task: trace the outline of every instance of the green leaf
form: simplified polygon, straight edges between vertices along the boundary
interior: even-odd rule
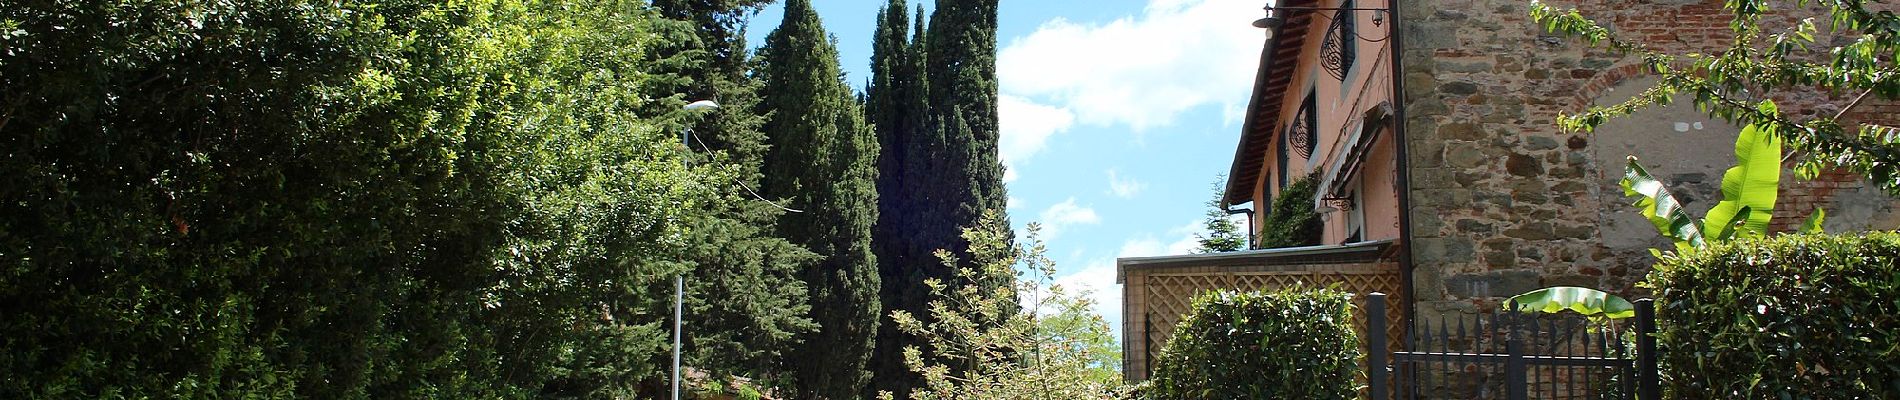
[[[1744,127],[1735,144],[1737,164],[1725,172],[1721,183],[1723,199],[1708,212],[1702,225],[1710,230],[1707,236],[1719,240],[1741,237],[1748,238],[1765,236],[1772,218],[1781,174],[1781,143],[1775,136],[1773,129],[1752,124]]]
[[[1628,318],[1634,316],[1634,305],[1623,298],[1593,289],[1578,287],[1561,286],[1535,290],[1514,296],[1508,300],[1517,304],[1517,311],[1526,312],[1557,313],[1566,310],[1573,311],[1586,316],[1599,316],[1614,319]]]
[[[1631,156],[1627,160],[1626,176],[1619,182],[1626,196],[1640,196],[1633,205],[1657,228],[1660,234],[1675,241],[1679,251],[1703,246],[1704,241],[1701,226],[1681,208],[1681,203],[1670,194],[1664,184],[1653,177],[1639,164],[1637,157]]]
[[[1797,231],[1801,233],[1816,234],[1825,232],[1822,227],[1825,217],[1825,210],[1817,208],[1814,213],[1809,216]]]

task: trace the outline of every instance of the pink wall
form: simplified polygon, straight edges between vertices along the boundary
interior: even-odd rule
[[[1348,156],[1350,131],[1358,129],[1367,111],[1390,103],[1391,90],[1388,30],[1393,24],[1388,14],[1379,26],[1374,24],[1375,11],[1341,12],[1337,14],[1356,19],[1356,57],[1343,82],[1320,68],[1320,50],[1328,32],[1334,11],[1281,11],[1276,12],[1316,12],[1307,31],[1292,82],[1287,88],[1279,109],[1281,125],[1274,128],[1276,135],[1282,134],[1299,112],[1309,91],[1316,94],[1315,108],[1318,124],[1312,129],[1317,146],[1310,159],[1302,158],[1295,152],[1289,153],[1288,171],[1276,171],[1279,147],[1285,140],[1275,140],[1269,148],[1253,198],[1256,210],[1262,211],[1256,218],[1265,218],[1272,196],[1278,196],[1280,177],[1284,173],[1295,179],[1317,170],[1327,173],[1337,159]],[[1363,185],[1359,207],[1365,215],[1363,241],[1398,238],[1398,216],[1395,151],[1390,129],[1384,129],[1367,157],[1357,182],[1337,182],[1333,185]],[[1323,239],[1326,244],[1342,243],[1348,236],[1346,212],[1324,214],[1326,229]],[[1374,0],[1361,0],[1352,5],[1363,8],[1384,8],[1387,2]],[[1340,7],[1340,0],[1320,1],[1319,7]],[[1317,199],[1313,199],[1316,208],[1322,206]]]

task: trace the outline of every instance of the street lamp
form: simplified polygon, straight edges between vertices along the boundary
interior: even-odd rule
[[[683,304],[683,273],[676,275],[675,285],[676,291],[673,339],[672,380],[671,395],[673,400],[680,400],[682,332]],[[688,104],[683,107],[684,111],[693,112],[699,110],[707,110],[719,108],[718,104],[710,100],[700,100]],[[683,129],[682,140],[682,145],[686,147],[686,151],[690,153],[691,130],[690,126]],[[682,157],[682,164],[690,166],[690,158]]]

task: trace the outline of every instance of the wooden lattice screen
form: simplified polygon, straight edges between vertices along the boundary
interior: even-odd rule
[[[1128,273],[1124,278],[1124,335],[1132,340],[1125,341],[1124,374],[1131,381],[1145,380],[1153,359],[1158,355],[1171,336],[1174,328],[1189,309],[1192,298],[1199,293],[1217,289],[1268,290],[1296,285],[1319,286],[1323,287],[1338,284],[1340,289],[1356,293],[1353,322],[1364,338],[1363,294],[1379,291],[1391,295],[1391,304],[1408,304],[1401,296],[1402,280],[1395,264],[1388,262],[1368,262],[1364,263],[1225,267],[1176,268]],[[1388,337],[1393,338],[1386,345],[1390,351],[1400,351],[1406,323],[1400,323],[1404,307],[1388,307]]]

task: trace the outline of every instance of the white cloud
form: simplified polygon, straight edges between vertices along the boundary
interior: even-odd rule
[[[999,96],[998,113],[1001,133],[999,145],[1000,156],[1006,166],[1016,166],[1045,147],[1048,137],[1067,130],[1074,123],[1074,115],[1065,109],[1037,103],[1025,98],[1005,94]],[[1005,175],[1015,172],[1012,167]]]
[[[1233,104],[1245,102],[1265,34],[1248,23],[1260,15],[1260,2],[1249,0],[1152,0],[1141,16],[1120,19],[1104,24],[1081,24],[1058,18],[1044,23],[1028,36],[1013,39],[999,54],[998,73],[1003,93],[1040,100],[1073,113],[1082,123],[1101,126],[1124,124],[1137,131],[1169,124],[1180,113],[1204,104]]]
[[[1199,244],[1198,240],[1194,235],[1202,232],[1199,221],[1171,229],[1165,234],[1173,241],[1165,242],[1153,235],[1147,235],[1125,241],[1119,252],[1117,257],[1145,257],[1190,254]]]
[[[1039,219],[1042,225],[1041,237],[1045,240],[1052,240],[1058,236],[1062,230],[1070,226],[1084,224],[1095,224],[1100,222],[1100,218],[1091,207],[1076,205],[1076,198],[1072,197],[1063,202],[1053,205],[1041,212]]]
[[[1145,188],[1145,184],[1132,178],[1126,179],[1122,179],[1115,169],[1108,169],[1107,173],[1109,181],[1110,193],[1118,197],[1125,198],[1132,198],[1138,194]]]

